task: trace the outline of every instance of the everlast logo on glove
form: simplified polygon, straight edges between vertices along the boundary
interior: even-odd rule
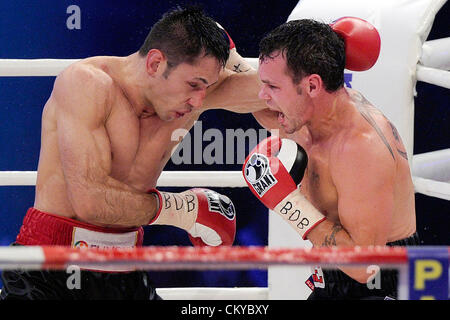
[[[263,196],[268,190],[278,182],[271,172],[268,159],[265,155],[256,153],[251,156],[251,157],[246,164],[245,169],[245,173],[247,181],[248,181],[259,196]]]
[[[234,219],[235,215],[235,209],[233,204],[229,198],[223,195],[208,190],[204,190],[207,197],[209,210],[212,211],[219,213],[226,217],[227,219],[232,220]]]

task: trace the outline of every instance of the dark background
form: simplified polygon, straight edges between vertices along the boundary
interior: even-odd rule
[[[184,1],[147,1],[139,0],[117,1],[93,1],[83,0],[61,1],[2,0],[0,4],[0,58],[14,59],[51,58],[82,58],[99,55],[125,56],[137,51],[151,27],[163,13],[179,4],[192,3]],[[0,77],[0,171],[34,171],[37,167],[40,144],[40,125],[42,108],[48,98],[52,88],[54,77]],[[245,57],[258,57],[258,42],[263,35],[285,21],[297,2],[292,0],[279,1],[261,0],[198,1],[208,14],[224,26],[232,37],[241,55]],[[415,129],[414,154],[450,148],[449,112],[450,90],[418,82],[415,103]],[[267,286],[267,274],[265,270],[248,271],[201,271],[151,272],[155,286],[162,287],[202,286],[221,287]],[[251,194],[247,188],[214,188],[219,192],[229,195],[236,205],[238,230],[235,245],[267,245],[268,231],[267,211]],[[449,228],[450,202],[416,194],[417,222],[423,245],[450,245]],[[24,214],[34,201],[34,187],[0,187],[0,245],[9,245],[18,233]],[[238,115],[220,110],[205,112],[201,118],[204,131],[210,128],[241,128],[245,130],[259,127],[251,115]],[[190,245],[185,232],[172,227],[154,226],[145,228],[145,245]],[[437,15],[428,40],[449,37],[449,5],[447,2]],[[241,165],[176,165],[169,163],[165,170],[241,170]],[[70,30],[66,28],[67,7],[73,4],[81,8],[81,30]],[[164,188],[171,191],[182,191],[177,188]]]

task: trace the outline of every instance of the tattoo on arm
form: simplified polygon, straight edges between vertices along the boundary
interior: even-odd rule
[[[401,156],[405,159],[408,160],[408,158],[407,153],[397,148],[397,151],[400,155]]]
[[[366,121],[372,126],[385,145],[389,151],[393,159],[395,160],[394,154],[391,147],[388,142],[382,131],[379,127],[374,119],[371,114],[372,110],[374,111],[376,110],[370,103],[366,98],[359,93],[353,93],[352,95],[357,106],[358,110]]]
[[[320,181],[320,177],[318,173],[317,172],[313,170],[311,173],[311,184],[315,186],[319,186]]]
[[[388,120],[387,120],[392,130],[393,135],[396,141],[402,144],[402,142],[399,134],[395,126]],[[401,150],[397,147],[397,151],[400,155],[401,156],[407,160],[408,160],[407,154],[405,151]]]
[[[241,69],[241,65],[240,63],[236,65],[233,65],[234,69],[233,71],[237,73],[244,72],[246,72],[250,70],[251,69],[243,70]]]
[[[388,122],[391,127],[393,135],[396,141],[400,141],[400,138],[397,130],[393,124],[388,120]]]
[[[325,235],[324,242],[323,240],[322,246],[328,247],[332,246],[336,246],[336,234],[342,230],[343,230],[343,228],[340,224],[336,223],[335,223],[332,228],[331,234],[327,235]]]
[[[394,159],[395,159],[392,149],[387,140],[371,115],[371,112],[376,111],[380,112],[375,109],[367,99],[361,94],[356,92],[352,92],[352,97],[353,97],[358,109],[361,114],[369,123],[373,127],[384,143],[388,149]],[[383,115],[386,120],[391,127],[392,133],[395,139],[400,145],[402,148],[403,143],[397,130],[395,126]],[[403,150],[401,150],[397,145],[397,151],[399,155],[408,160],[407,153]]]

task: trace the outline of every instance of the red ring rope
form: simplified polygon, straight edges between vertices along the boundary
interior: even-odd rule
[[[63,269],[70,265],[77,265],[81,267],[113,265],[120,266],[132,266],[133,268],[150,270],[173,269],[183,270],[190,269],[204,270],[211,269],[246,269],[263,268],[273,265],[314,265],[331,266],[351,264],[406,265],[410,259],[407,247],[397,247],[377,246],[342,248],[338,247],[326,248],[272,248],[260,246],[206,247],[171,246],[151,246],[135,248],[73,248],[65,246],[17,246],[13,247],[0,247],[0,269],[28,268]],[[438,254],[447,260],[450,253],[450,247],[440,247]],[[422,247],[425,251],[434,249],[436,252],[436,247]]]
[[[92,263],[104,264],[108,263],[145,265],[153,268],[152,264],[166,267],[171,269],[176,268],[182,269],[196,265],[198,269],[207,269],[221,267],[228,267],[240,268],[244,266],[263,266],[281,264],[285,265],[312,264],[360,264],[364,263],[391,264],[405,264],[408,260],[406,248],[402,247],[366,247],[344,248],[316,248],[312,249],[294,248],[242,247],[191,247],[173,246],[163,247],[152,246],[129,249],[122,249],[118,248],[112,249],[83,249],[63,247],[42,247],[45,257],[45,261],[43,265],[47,268],[61,268],[69,264]]]

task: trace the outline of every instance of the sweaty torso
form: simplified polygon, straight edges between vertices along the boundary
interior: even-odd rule
[[[308,155],[308,164],[300,188],[305,197],[323,214],[334,223],[340,223],[340,213],[338,209],[339,196],[330,169],[330,165],[336,156],[335,150],[342,144],[351,142],[349,137],[362,134],[367,135],[376,135],[376,140],[381,145],[381,149],[389,155],[395,168],[394,189],[394,205],[391,223],[387,241],[394,241],[408,237],[416,231],[414,197],[414,190],[405,148],[395,127],[381,112],[374,107],[360,94],[355,91],[348,90],[354,104],[352,120],[330,139],[316,143],[312,143],[308,130],[304,127],[299,131],[288,136],[304,147]]]
[[[138,190],[145,191],[156,186],[157,181],[173,150],[180,141],[180,133],[187,132],[198,118],[199,112],[193,112],[173,121],[162,121],[157,115],[149,115],[144,113],[138,117],[124,93],[118,85],[112,85],[110,112],[104,123],[107,135],[107,143],[98,147],[102,156],[108,164],[107,168],[109,176]],[[58,143],[58,138],[63,132],[64,128],[58,128],[56,115],[58,107],[51,96],[43,110],[42,122],[41,147],[36,188],[35,207],[43,211],[72,218],[77,218],[70,202],[60,156],[60,148],[65,148]],[[90,64],[94,68],[99,68],[98,72],[104,72],[109,69],[107,65],[117,63],[113,58],[97,58],[85,59],[82,63]],[[111,75],[113,83],[116,80]]]

